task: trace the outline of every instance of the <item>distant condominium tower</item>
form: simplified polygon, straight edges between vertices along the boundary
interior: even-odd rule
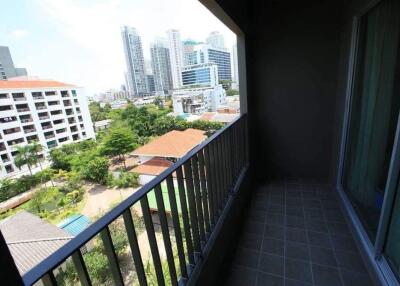
[[[170,93],[169,92],[173,89],[172,80],[171,70],[169,49],[167,47],[167,41],[164,39],[158,39],[153,43],[151,45],[150,52],[153,72],[154,76],[155,88],[156,93],[165,95]]]
[[[239,77],[238,66],[237,49],[237,44],[235,43],[232,47],[232,59],[233,73],[233,77],[232,81],[236,83],[236,86],[240,85],[239,84]]]
[[[230,53],[225,50],[214,48],[207,44],[199,44],[194,46],[193,52],[188,54],[187,57],[190,58],[191,64],[204,64],[209,63],[217,65],[218,69],[218,77],[220,81],[232,81],[231,66],[231,58]]]
[[[200,86],[205,87],[203,86],[213,87],[219,84],[218,75],[218,67],[214,64],[209,63],[207,64],[202,64],[192,65],[186,66],[182,68],[182,87]]]
[[[184,66],[197,64],[196,63],[196,54],[194,51],[195,46],[199,44],[198,42],[191,40],[187,40],[183,42],[183,64]]]
[[[180,32],[177,30],[172,29],[167,31],[168,37],[168,44],[170,55],[171,68],[173,87],[175,89],[180,88],[182,84],[181,73],[181,69],[183,65],[183,47],[182,42],[180,36]]]
[[[219,32],[218,31],[214,31],[210,33],[206,40],[206,43],[210,45],[213,48],[224,50],[226,50],[224,39],[223,35]]]
[[[122,37],[125,55],[127,67],[127,80],[128,86],[130,93],[136,96],[143,96],[148,93],[146,81],[144,60],[142,44],[141,39],[135,28],[131,27],[124,26],[122,29]]]
[[[6,80],[10,78],[21,76],[26,76],[27,72],[25,68],[16,68],[14,65],[9,48],[6,46],[0,46],[0,80]]]

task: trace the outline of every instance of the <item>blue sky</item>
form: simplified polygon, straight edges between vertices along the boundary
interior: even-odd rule
[[[189,38],[200,41],[204,41],[210,31],[219,30],[225,37],[226,46],[230,49],[235,40],[235,35],[227,28],[196,0],[14,0],[3,3],[0,15],[0,45],[9,46],[15,63],[18,67],[26,67],[30,75],[49,78],[84,86],[88,95],[111,88],[118,88],[123,82],[125,66],[120,30],[121,25],[128,25],[136,27],[141,35],[144,48],[145,58],[149,59],[149,44],[158,36],[165,36],[165,31],[171,28],[180,29],[183,40]]]

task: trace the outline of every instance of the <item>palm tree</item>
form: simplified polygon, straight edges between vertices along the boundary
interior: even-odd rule
[[[30,146],[30,149],[32,154],[34,158],[35,163],[38,163],[40,167],[41,170],[43,170],[43,169],[39,155],[39,153],[43,151],[43,147],[38,141],[34,141]]]
[[[18,152],[17,155],[14,160],[15,165],[17,166],[20,170],[22,166],[27,165],[27,166],[29,170],[31,176],[32,174],[32,172],[31,167],[36,164],[36,160],[32,153],[30,144],[25,146],[18,146],[16,151]]]

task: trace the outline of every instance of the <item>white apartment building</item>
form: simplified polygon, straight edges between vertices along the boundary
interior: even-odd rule
[[[170,54],[171,68],[173,86],[174,90],[180,88],[182,84],[181,73],[181,69],[183,65],[183,44],[180,37],[180,32],[177,30],[172,29],[167,31],[168,37],[168,41]]]
[[[211,87],[215,86],[219,84],[218,73],[218,66],[210,63],[201,64],[186,66],[183,67],[181,72],[182,76],[182,87],[199,86],[207,86]]]
[[[95,138],[95,135],[88,107],[88,103],[82,88],[75,86],[55,81],[47,80],[21,80],[0,81],[0,158],[0,178],[12,176],[18,176],[27,173],[28,169],[25,165],[20,171],[14,164],[14,158],[17,154],[16,150],[16,146],[22,146],[37,141],[44,147],[44,151],[42,155],[45,158],[51,149],[64,144],[85,140],[91,138]]]
[[[174,90],[172,97],[173,103],[173,110],[176,115],[188,114],[192,114],[199,115],[205,112],[210,111],[216,111],[218,107],[226,104],[226,93],[221,84],[211,87],[202,87],[190,88],[178,90]]]
[[[206,39],[206,43],[210,45],[213,48],[222,50],[226,50],[225,44],[224,37],[221,33],[217,31],[212,31]]]

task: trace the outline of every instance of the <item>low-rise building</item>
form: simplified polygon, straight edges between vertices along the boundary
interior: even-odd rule
[[[88,139],[95,138],[95,135],[88,107],[88,103],[82,88],[73,85],[51,80],[19,80],[0,81],[0,121],[1,125],[0,144],[0,178],[25,174],[28,170],[27,166],[23,166],[20,171],[14,164],[14,159],[17,154],[16,147],[26,145],[37,141],[45,148],[41,156],[46,157],[51,149],[61,145]]]
[[[222,86],[223,85],[217,85],[213,87],[199,87],[183,89],[179,90],[175,90],[172,97],[173,103],[173,110],[176,115],[180,115],[184,113],[195,114],[201,114],[207,111],[216,111],[219,106],[226,104],[226,93]]]

